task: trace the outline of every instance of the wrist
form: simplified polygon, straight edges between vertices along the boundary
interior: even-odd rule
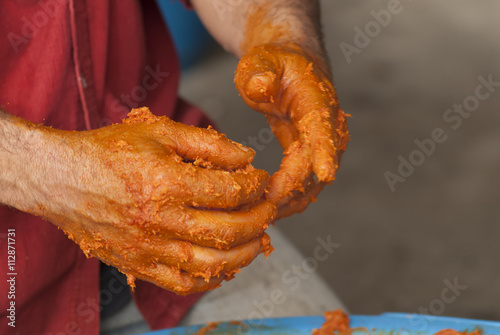
[[[253,47],[249,50],[248,55],[259,55],[259,57],[267,58],[267,54],[275,56],[269,59],[275,59],[276,64],[274,66],[279,67],[283,65],[287,67],[293,67],[296,65],[295,61],[291,61],[291,59],[301,59],[306,61],[309,66],[314,70],[316,74],[326,79],[331,83],[332,81],[332,75],[329,62],[327,58],[313,50],[293,42],[284,42],[282,43],[270,43]],[[294,56],[291,58],[283,55],[287,55]],[[255,61],[258,63],[261,61]]]
[[[240,46],[241,51],[244,55],[252,47],[265,44],[273,44],[294,43],[313,54],[323,58],[326,55],[322,39],[320,23],[319,6],[319,2],[316,0],[297,2],[291,6],[289,0],[282,0],[274,2],[268,1],[261,2],[254,5],[249,5],[247,11],[246,22],[243,37]]]
[[[301,54],[308,59],[331,81],[332,77],[330,64],[323,41],[320,24],[320,16],[319,1],[315,0],[298,2],[293,6],[289,4],[283,5],[290,0],[281,0],[276,2],[264,2],[254,5],[249,5],[247,12],[249,13],[246,17],[246,26],[240,46],[240,50],[241,54],[247,54],[252,48],[265,45],[280,46],[293,52]]]

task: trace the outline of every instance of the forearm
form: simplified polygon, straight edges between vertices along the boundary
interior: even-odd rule
[[[280,43],[293,42],[306,49],[315,56],[324,58],[325,54],[321,34],[319,0],[192,0],[194,7],[208,29],[221,45],[238,56],[245,54],[252,46],[270,43]]]
[[[0,110],[0,204],[7,205],[26,212],[37,214],[37,207],[41,205],[45,192],[43,185],[40,181],[44,178],[50,178],[47,174],[47,162],[42,159],[42,146],[44,134],[41,130],[42,126],[14,117]]]
[[[25,158],[25,152],[29,150],[30,146],[26,141],[26,137],[29,137],[27,128],[17,123],[17,120],[4,112],[0,111],[0,203],[11,206],[16,208],[25,207],[24,202],[28,203],[31,200],[25,198],[26,190],[25,180],[26,176],[24,169],[26,163]]]

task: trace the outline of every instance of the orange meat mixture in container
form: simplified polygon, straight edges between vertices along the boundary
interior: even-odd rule
[[[313,330],[312,335],[351,335],[355,331],[361,330],[369,334],[371,333],[365,328],[350,328],[350,322],[349,317],[346,313],[341,310],[335,310],[333,311],[329,311],[324,314],[326,320],[322,327],[318,329]],[[479,330],[475,330],[471,332],[460,332],[455,330],[449,329],[445,329],[436,333],[435,335],[484,335]],[[396,335],[392,331],[390,334]]]

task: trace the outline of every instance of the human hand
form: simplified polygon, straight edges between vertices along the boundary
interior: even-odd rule
[[[52,190],[48,205],[37,213],[59,227],[80,246],[87,256],[94,256],[126,273],[132,287],[134,276],[179,294],[188,294],[217,288],[223,279],[229,280],[239,268],[247,265],[261,252],[270,253],[269,237],[263,232],[275,215],[276,208],[271,202],[261,199],[270,176],[264,171],[254,169],[250,164],[255,152],[234,142],[212,129],[204,129],[184,125],[163,117],[156,117],[146,108],[134,109],[124,123],[84,132],[67,132],[51,130],[59,145],[46,144],[57,149],[53,157],[61,157],[63,162],[54,182],[58,192]]]
[[[304,210],[322,189],[324,185],[334,180],[342,154],[346,148],[349,137],[347,127],[346,115],[339,107],[335,91],[331,81],[327,65],[320,56],[314,57],[294,43],[282,43],[280,44],[265,44],[251,48],[241,59],[236,70],[235,79],[236,86],[246,104],[255,110],[265,114],[273,132],[284,149],[284,157],[279,170],[271,177],[266,198],[278,205],[278,219]]]

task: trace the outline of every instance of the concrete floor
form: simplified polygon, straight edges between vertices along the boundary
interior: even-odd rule
[[[390,311],[416,312],[495,320],[500,320],[500,178],[496,175],[500,168],[500,87],[479,91],[490,96],[481,100],[473,98],[481,77],[500,82],[500,2],[493,0],[467,1],[463,0],[421,1],[400,0],[402,6],[385,27],[374,25],[373,12],[388,8],[389,1],[343,1],[323,0],[323,13],[326,41],[332,62],[336,85],[343,109],[354,116],[350,119],[351,141],[336,182],[321,194],[318,201],[302,214],[280,221],[278,225],[306,256],[313,256],[319,238],[330,237],[341,245],[328,260],[319,262],[317,270],[342,299],[352,313],[378,313]],[[233,73],[238,60],[216,48],[200,63],[184,74],[181,94],[207,111],[231,139],[248,144],[250,135],[258,138],[256,166],[272,172],[279,166],[281,151],[277,141],[270,138],[264,117],[246,107],[239,97],[233,83]],[[411,157],[419,165],[391,190],[384,175],[388,171],[397,174],[400,156],[407,160]],[[355,28],[365,29],[367,23],[373,37],[347,60],[340,47],[341,42],[355,46]],[[429,156],[418,157],[416,140],[430,139],[435,128],[442,129],[439,139],[443,139]],[[446,110],[464,102],[473,110],[467,118]]]

